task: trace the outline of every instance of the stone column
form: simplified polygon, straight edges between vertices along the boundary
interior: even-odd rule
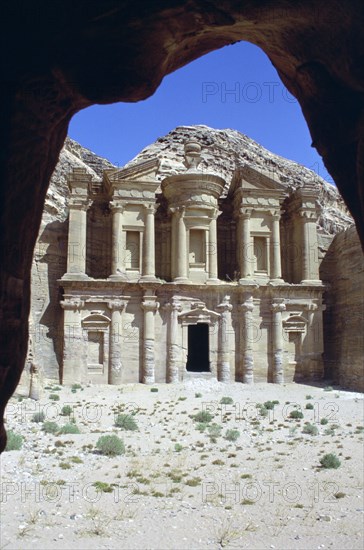
[[[110,354],[108,374],[108,383],[114,385],[118,385],[122,383],[122,374],[123,374],[121,353],[122,333],[122,313],[125,306],[124,302],[120,300],[114,300],[108,303],[108,306],[111,311],[111,324],[110,347]]]
[[[232,307],[229,296],[225,296],[223,302],[216,308],[220,311],[219,334],[218,363],[217,368],[218,380],[222,382],[231,382],[230,363],[230,352],[229,331],[231,324],[231,313]]]
[[[273,383],[281,384],[284,382],[283,361],[283,336],[282,313],[286,308],[285,304],[283,303],[283,299],[277,299],[272,305],[272,341],[273,363],[273,374],[272,379]]]
[[[149,204],[145,206],[146,215],[145,218],[145,230],[143,242],[143,254],[142,277],[141,276],[142,281],[152,281],[156,280],[155,273],[155,212],[156,208],[154,204]]]
[[[156,301],[156,296],[145,293],[142,305],[142,308],[144,312],[143,335],[143,375],[142,381],[146,384],[153,384],[155,381],[155,354],[154,350],[155,332],[155,313],[160,305]]]
[[[87,278],[86,271],[86,249],[87,227],[87,215],[88,201],[80,198],[71,196],[69,204],[69,217],[68,240],[67,272],[63,278],[72,278],[83,279]]]
[[[322,284],[319,278],[318,245],[316,224],[317,216],[315,212],[307,211],[303,211],[300,213],[302,221],[302,279],[301,284]]]
[[[249,209],[242,208],[239,210],[238,229],[238,256],[239,268],[241,277],[240,281],[244,282],[243,281],[251,276],[251,256],[252,252],[251,248],[250,227],[250,222],[251,210]]]
[[[215,210],[212,215],[209,227],[208,250],[208,258],[205,259],[208,260],[209,278],[207,282],[215,284],[219,282],[218,277],[218,268],[217,245],[217,218],[219,214],[217,210]]]
[[[125,207],[123,204],[114,201],[110,203],[112,214],[112,271],[111,278],[126,278],[125,261],[125,249],[126,245],[125,238],[125,232],[123,229],[123,215]]]
[[[271,279],[276,280],[281,280],[282,276],[281,267],[281,255],[280,232],[280,212],[274,212],[272,218],[273,221],[272,226],[272,237],[271,241],[272,251]]]
[[[184,220],[185,208],[181,207],[176,210],[174,215],[178,217],[175,225],[177,233],[177,237],[175,240],[175,244],[176,246],[174,251],[175,259],[176,271],[175,282],[187,282],[187,243],[186,228]]]
[[[64,337],[63,354],[62,377],[62,384],[69,385],[82,382],[82,358],[84,354],[82,332],[81,317],[81,313],[84,303],[81,299],[73,298],[59,302],[64,310]]]
[[[179,381],[179,369],[180,349],[178,345],[178,314],[182,308],[181,303],[174,299],[172,299],[172,303],[167,305],[170,312],[169,330],[168,341],[168,359],[167,382],[171,383],[175,383]]]
[[[242,363],[242,382],[246,384],[252,384],[254,380],[254,371],[253,348],[253,315],[252,313],[254,308],[253,297],[249,296],[246,300],[240,307],[242,314],[241,336],[240,340]]]

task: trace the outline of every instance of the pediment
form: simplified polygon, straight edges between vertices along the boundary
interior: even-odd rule
[[[288,332],[304,332],[307,324],[307,320],[303,317],[300,315],[292,315],[283,321],[283,325],[284,329]]]
[[[111,184],[121,182],[131,182],[136,181],[142,183],[156,183],[157,181],[156,175],[159,167],[159,160],[156,158],[141,162],[119,169],[106,171],[105,174]]]
[[[230,194],[234,194],[239,189],[251,190],[253,192],[254,190],[261,191],[286,192],[286,186],[279,181],[277,176],[273,171],[269,171],[262,168],[260,169],[254,168],[246,164],[240,166],[235,170],[230,189]]]
[[[209,324],[216,321],[220,316],[220,314],[208,309],[204,306],[200,306],[190,310],[180,313],[178,317],[181,321],[189,323],[207,323]]]

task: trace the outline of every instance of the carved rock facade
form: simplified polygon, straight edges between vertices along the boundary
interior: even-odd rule
[[[193,376],[214,376],[221,381],[268,381],[279,383],[286,381],[321,378],[323,374],[322,302],[323,286],[319,278],[318,245],[316,222],[319,214],[316,187],[309,185],[293,190],[246,164],[236,167],[231,182],[214,173],[200,169],[201,145],[192,141],[185,143],[185,170],[158,179],[159,160],[151,159],[132,164],[122,169],[106,169],[100,178],[95,178],[84,169],[74,169],[69,179],[70,190],[67,271],[59,282],[63,293],[61,304],[64,311],[63,348],[61,379],[63,383],[86,382],[115,384],[129,382],[174,382]],[[102,236],[93,242],[96,225]]]

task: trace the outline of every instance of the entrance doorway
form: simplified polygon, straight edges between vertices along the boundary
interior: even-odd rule
[[[192,372],[210,372],[209,351],[209,326],[206,322],[194,325],[188,325],[188,342],[187,371]]]

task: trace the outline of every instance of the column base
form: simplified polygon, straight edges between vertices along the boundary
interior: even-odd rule
[[[67,273],[62,276],[61,280],[89,280],[90,278],[87,274],[83,273]]]
[[[217,278],[209,278],[206,280],[206,284],[209,285],[216,285],[221,283],[221,281]]]
[[[159,282],[159,279],[153,275],[145,275],[141,276],[138,282]]]
[[[242,278],[238,280],[239,285],[246,286],[252,286],[257,287],[258,285],[256,281],[251,278]]]
[[[173,281],[173,283],[180,284],[188,283],[190,282],[188,278],[186,277],[176,277]]]
[[[128,281],[129,279],[126,273],[119,273],[121,274],[115,273],[117,274],[113,274],[108,277],[109,280],[122,281]]]
[[[281,278],[274,278],[270,279],[268,284],[277,285],[288,284]]]
[[[310,285],[323,286],[323,284],[321,280],[317,280],[314,279],[310,280],[302,280],[300,283],[300,284],[305,285]]]

